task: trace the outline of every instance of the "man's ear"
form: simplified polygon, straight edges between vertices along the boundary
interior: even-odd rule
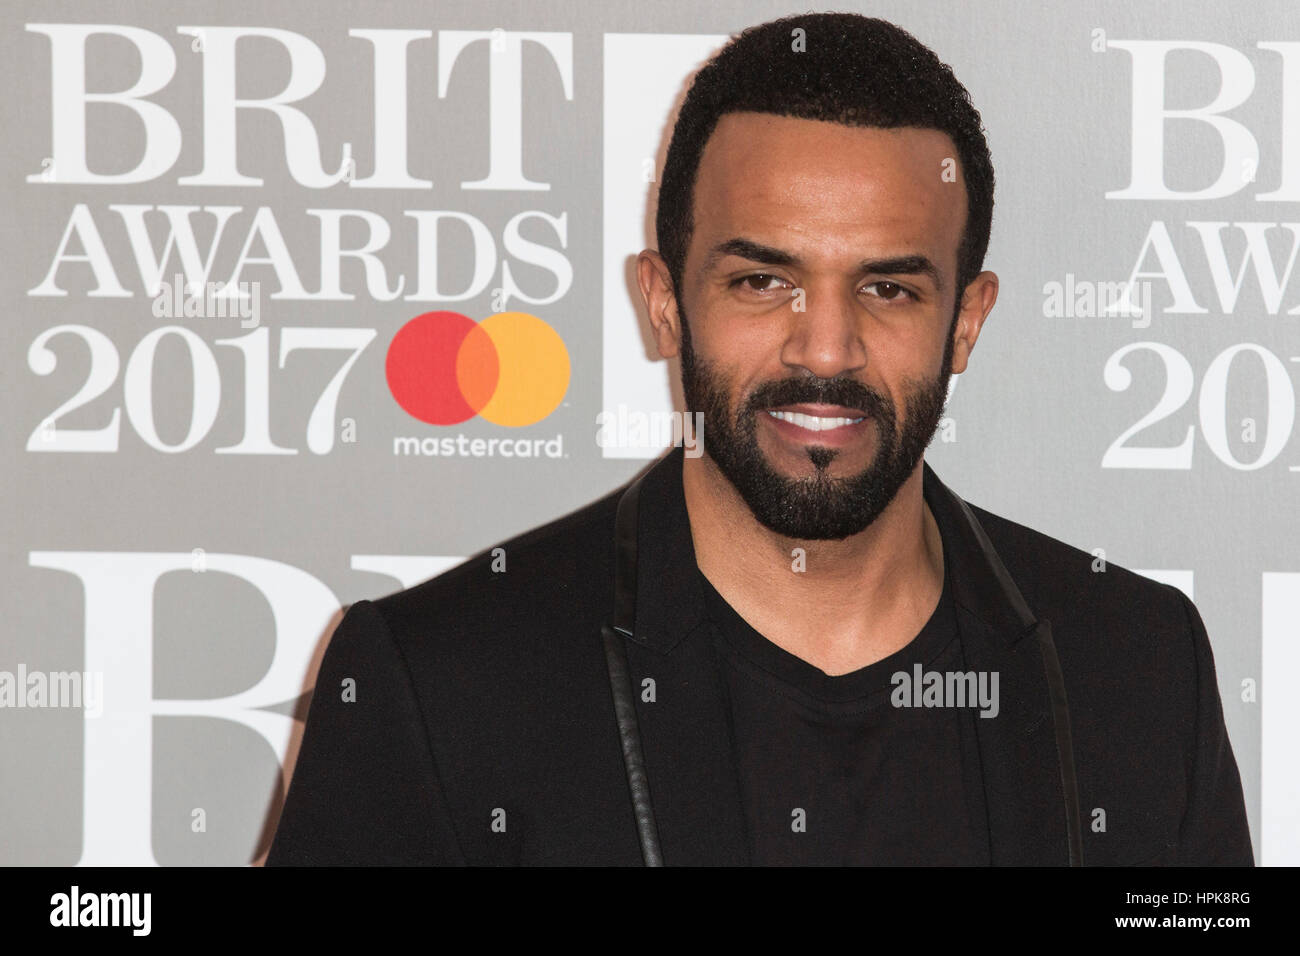
[[[639,254],[637,260],[637,281],[646,306],[659,351],[662,357],[670,358],[679,354],[681,341],[681,326],[672,279],[666,262],[656,250],[645,249]]]
[[[953,332],[954,340],[951,373],[956,374],[964,372],[984,322],[995,304],[998,292],[999,282],[997,275],[990,271],[983,271],[970,281],[962,292],[962,303]]]

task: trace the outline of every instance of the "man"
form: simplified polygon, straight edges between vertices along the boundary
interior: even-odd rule
[[[921,460],[943,410],[949,374],[962,373],[997,295],[997,276],[981,270],[991,225],[993,174],[978,114],[949,69],[909,34],[884,22],[843,14],[806,14],[745,31],[699,73],[681,109],[661,179],[657,251],[642,252],[637,275],[661,354],[680,355],[688,408],[703,413],[703,457],[673,451],[630,488],[503,545],[508,570],[500,574],[490,552],[411,590],[351,607],[324,657],[300,756],[268,862],[275,864],[1253,864],[1238,772],[1225,730],[1209,641],[1196,608],[1178,591],[1113,566],[1093,574],[1091,555],[962,502]]]

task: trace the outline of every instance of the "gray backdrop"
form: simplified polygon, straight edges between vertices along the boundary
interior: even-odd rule
[[[666,3],[67,3],[44,0],[4,5],[1,288],[4,305],[4,589],[0,593],[0,862],[15,864],[242,864],[265,856],[319,656],[345,605],[417,582],[496,542],[587,503],[640,471],[655,449],[597,444],[597,414],[621,407],[643,415],[673,408],[677,367],[655,360],[630,280],[629,261],[644,244],[671,111],[689,74],[726,34],[792,11],[778,2]],[[1295,538],[1300,461],[1295,425],[1300,303],[1300,8],[1288,0],[1230,7],[1213,3],[959,4],[909,1],[843,5],[900,22],[953,66],[985,118],[999,184],[989,259],[1002,291],[927,460],[967,500],[1190,592],[1207,624],[1260,862],[1300,863],[1300,783],[1294,759],[1300,704],[1285,688],[1300,676],[1300,546]],[[502,359],[494,407],[457,424],[432,424],[409,415],[390,390],[385,359],[399,328],[430,311],[536,316],[484,324]],[[246,282],[258,315],[170,315],[155,294],[179,272],[189,281]],[[1145,281],[1151,306],[1140,319],[1104,309],[1116,282]],[[475,454],[475,437],[539,451],[534,457]],[[539,370],[517,362],[536,334],[552,346]],[[563,399],[510,411],[533,388]]]

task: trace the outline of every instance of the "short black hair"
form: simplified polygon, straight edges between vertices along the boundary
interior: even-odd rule
[[[749,28],[732,39],[697,73],[678,114],[661,177],[656,222],[658,249],[666,262],[680,303],[682,273],[693,228],[693,190],[705,145],[722,115],[735,112],[757,112],[876,128],[915,127],[943,131],[954,141],[967,189],[967,220],[958,252],[957,300],[960,304],[962,290],[981,271],[990,236],[995,178],[980,115],[948,65],[908,32],[885,20],[844,13],[793,15]]]

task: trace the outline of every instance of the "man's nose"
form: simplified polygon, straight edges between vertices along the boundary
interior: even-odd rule
[[[861,370],[868,360],[863,335],[868,316],[852,291],[821,285],[804,289],[802,297],[796,295],[792,301],[788,335],[784,344],[782,358],[785,364],[806,369],[818,377],[827,379]]]

